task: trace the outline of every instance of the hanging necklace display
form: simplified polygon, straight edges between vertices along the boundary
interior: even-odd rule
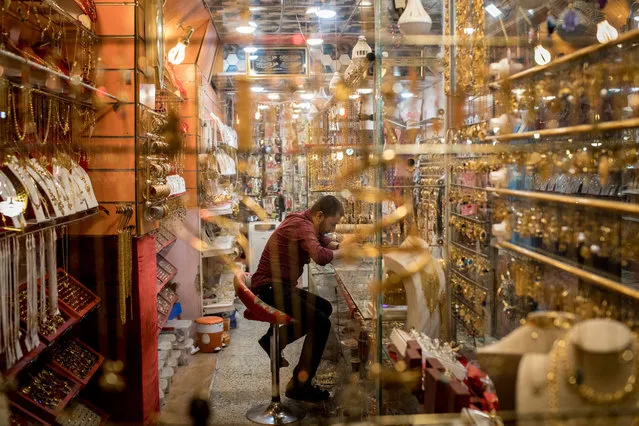
[[[12,253],[12,276],[9,281],[10,287],[10,295],[13,295],[11,328],[12,332],[11,340],[13,343],[13,349],[12,351],[14,363],[21,359],[23,355],[20,343],[20,304],[18,287],[20,282],[20,260],[21,256],[20,243],[19,239],[15,237],[10,237],[13,246]]]
[[[6,239],[0,241],[0,354],[6,354],[4,358],[8,358],[8,353],[10,345],[11,330],[9,321],[10,309],[11,306],[9,298],[8,280],[10,272],[10,250],[8,240]]]
[[[39,300],[38,304],[39,312],[39,319],[42,324],[46,323],[48,318],[47,312],[46,295],[46,286],[45,286],[47,270],[46,263],[46,250],[45,231],[40,231],[38,234],[38,245],[39,267],[39,284],[38,288],[39,292]]]
[[[24,169],[21,165],[18,159],[14,156],[12,156],[6,166],[9,171],[10,171],[20,184],[26,191],[37,223],[42,222],[48,219],[45,215],[39,194],[33,180]]]
[[[62,217],[66,216],[66,212],[62,194],[45,173],[38,169],[31,163],[28,160],[24,168],[29,175],[37,184],[41,189],[43,194],[50,202],[53,208],[53,213],[55,217]]]
[[[25,239],[26,249],[26,272],[27,276],[26,309],[26,315],[27,335],[26,342],[27,350],[30,351],[39,345],[38,328],[38,310],[37,303],[38,299],[37,278],[36,271],[37,271],[36,248],[35,238],[33,234],[28,234]]]
[[[13,227],[17,229],[25,228],[26,225],[23,213],[26,209],[26,192],[20,195],[16,192],[15,188],[8,177],[0,170],[0,197],[4,201],[0,201],[0,214],[2,214],[2,220],[5,227],[7,226],[6,219],[7,217],[11,219]],[[20,211],[13,211],[17,209]]]
[[[46,245],[47,252],[46,256],[47,260],[48,284],[48,315],[53,316],[59,313],[58,302],[57,262],[57,248],[56,243],[57,239],[57,235],[55,228],[51,228],[46,231],[45,239],[46,237]]]

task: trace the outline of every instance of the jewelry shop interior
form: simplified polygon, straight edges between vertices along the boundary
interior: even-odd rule
[[[3,0],[0,7],[0,425],[237,425],[242,424],[639,425],[639,0]],[[298,264],[296,259],[273,257],[277,244],[293,244],[310,262],[288,291],[316,302],[319,318],[284,311],[254,284],[274,264]],[[326,227],[334,215],[324,207],[330,200],[340,223]],[[295,364],[318,366],[314,375]]]

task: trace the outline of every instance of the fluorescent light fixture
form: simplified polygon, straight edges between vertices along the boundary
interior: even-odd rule
[[[360,94],[364,95],[371,94],[373,91],[373,89],[369,88],[361,88],[356,90]]]
[[[243,48],[244,52],[251,54],[257,52],[258,48],[253,46],[247,46]]]
[[[257,93],[262,93],[264,90],[265,89],[261,86],[252,86],[251,89],[252,92]]]
[[[334,18],[337,14],[335,10],[329,8],[323,7],[322,7],[315,12],[316,16],[322,19],[329,19]]]
[[[502,11],[496,6],[494,4],[490,3],[485,8],[486,12],[487,12],[494,18],[498,18],[501,14],[502,16]]]
[[[270,100],[278,100],[280,99],[280,95],[277,93],[271,93],[267,95]]]
[[[254,12],[258,11],[262,11],[265,10],[265,7],[259,6],[251,6],[250,8],[249,6],[249,11]]]
[[[260,57],[257,55],[249,55],[249,60],[256,60]]]
[[[415,96],[413,93],[407,92],[403,92],[405,93],[401,93],[400,95],[403,99],[407,99],[412,98]]]
[[[300,96],[301,99],[307,100],[311,100],[315,98],[315,94],[313,93],[302,93]]]
[[[319,37],[311,37],[306,40],[307,45],[312,46],[318,46],[322,44],[323,43],[323,39]]]
[[[306,14],[315,14],[321,9],[318,7],[310,7],[306,9]]]

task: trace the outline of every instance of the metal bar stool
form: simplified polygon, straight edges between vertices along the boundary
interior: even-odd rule
[[[250,274],[242,273],[235,274],[234,281],[234,286],[236,294],[246,307],[244,317],[249,320],[271,323],[270,355],[272,379],[271,394],[271,403],[261,404],[253,407],[246,413],[246,417],[255,423],[268,425],[281,424],[286,424],[299,421],[305,417],[306,411],[299,407],[286,405],[281,402],[280,394],[279,369],[281,354],[279,340],[279,326],[292,323],[295,319],[265,303],[254,294],[247,284]]]

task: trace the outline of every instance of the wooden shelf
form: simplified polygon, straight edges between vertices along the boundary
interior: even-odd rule
[[[534,251],[508,242],[502,242],[497,244],[497,248],[505,249],[519,254],[548,265],[572,274],[584,280],[606,289],[614,291],[637,300],[639,300],[639,290],[602,276],[585,270],[579,267],[575,266],[569,264]]]
[[[495,141],[500,142],[513,140],[532,139],[540,139],[546,137],[564,136],[595,132],[629,129],[639,127],[639,118],[605,122],[594,124],[588,124],[571,126],[559,128],[530,131],[519,133],[511,133],[502,135],[490,136],[486,137],[485,141],[491,142]]]
[[[575,61],[587,56],[609,48],[615,48],[619,45],[639,38],[639,30],[632,30],[623,34],[616,39],[607,43],[591,45],[560,57],[544,65],[536,66],[526,70],[517,73],[497,82],[499,84],[504,80],[510,82],[535,75],[547,71],[560,65]]]
[[[514,190],[498,188],[487,188],[487,191],[497,194],[551,202],[577,205],[579,206],[596,208],[631,214],[639,214],[639,204],[605,200],[594,198],[572,196],[532,191]]]

